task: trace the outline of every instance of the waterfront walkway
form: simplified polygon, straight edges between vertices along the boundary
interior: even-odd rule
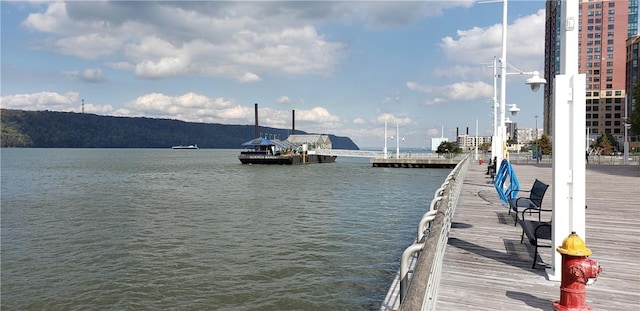
[[[553,248],[539,248],[542,265],[535,269],[531,269],[533,249],[527,242],[520,244],[521,226],[514,227],[514,220],[500,201],[490,179],[485,174],[487,166],[471,162],[469,166],[456,209],[444,258],[436,305],[436,310],[553,310],[552,302],[560,298],[560,282],[547,281],[544,264],[550,264]],[[587,287],[587,303],[595,310],[640,310],[640,166],[617,166],[588,164],[586,174],[586,238],[586,243],[593,253],[590,258],[598,261],[603,270],[595,284]],[[553,200],[552,170],[549,164],[521,164],[514,167],[522,189],[529,189],[537,177],[550,185],[543,202],[544,207],[551,208]]]

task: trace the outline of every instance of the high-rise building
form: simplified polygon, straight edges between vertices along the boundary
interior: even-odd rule
[[[625,95],[630,97],[627,79],[628,73],[628,48],[627,39],[636,35],[638,27],[637,10],[638,0],[579,0],[579,72],[586,74],[586,128],[594,137],[608,132],[621,142],[624,135],[624,115]],[[560,60],[561,7],[563,1],[555,0],[547,0],[546,7],[545,62],[545,77],[549,83],[545,86],[544,99],[544,113],[543,128],[545,134],[553,135],[553,111],[554,99],[553,88],[555,75],[559,74]],[[631,105],[630,99],[626,104]]]

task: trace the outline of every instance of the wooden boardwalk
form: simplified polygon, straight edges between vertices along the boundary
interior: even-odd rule
[[[436,306],[436,310],[553,310],[552,302],[560,298],[560,282],[547,281],[543,264],[551,262],[552,248],[539,248],[542,265],[535,269],[531,269],[533,249],[527,242],[520,243],[522,228],[514,226],[514,221],[500,201],[486,173],[486,164],[481,166],[472,163],[469,167],[455,213],[448,244],[446,248]],[[595,310],[640,310],[640,166],[614,166],[588,164],[586,174],[586,238],[586,244],[594,253],[589,257],[598,261],[603,270],[595,284],[587,287],[587,303]],[[552,204],[552,171],[550,165],[513,165],[522,189],[529,189],[536,177],[551,185],[543,201],[543,206],[551,208]]]

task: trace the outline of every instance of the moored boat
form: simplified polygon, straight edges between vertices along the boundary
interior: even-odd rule
[[[173,146],[172,149],[191,149],[191,150],[195,149],[199,149],[199,148],[196,143],[196,145],[181,145]]]
[[[316,163],[332,163],[336,161],[337,156],[323,155],[315,153],[316,148],[320,149],[332,149],[331,141],[328,135],[311,134],[299,135],[291,134],[286,140],[272,139],[257,137],[242,144],[242,146],[246,148],[238,157],[242,164],[275,164],[286,165]],[[256,118],[255,130],[256,136],[258,136],[258,109],[256,103],[255,108],[255,120]],[[295,110],[293,113],[293,124],[292,133],[295,133]]]

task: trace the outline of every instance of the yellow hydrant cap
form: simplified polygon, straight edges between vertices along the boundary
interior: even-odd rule
[[[573,256],[588,256],[592,254],[592,252],[590,249],[586,248],[586,244],[583,239],[578,236],[576,232],[572,232],[568,237],[563,240],[562,246],[556,249],[559,253],[568,255]]]

